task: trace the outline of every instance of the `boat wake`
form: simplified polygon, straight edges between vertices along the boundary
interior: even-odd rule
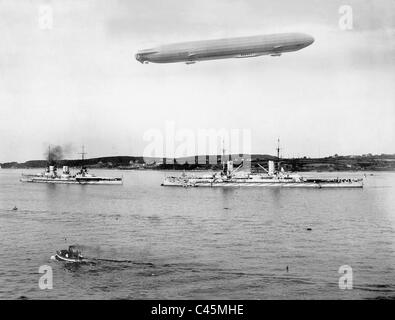
[[[87,258],[87,260],[94,262],[100,262],[119,263],[124,263],[136,265],[153,267],[156,266],[152,263],[146,262],[138,262],[130,260],[124,260],[112,259],[94,258]]]

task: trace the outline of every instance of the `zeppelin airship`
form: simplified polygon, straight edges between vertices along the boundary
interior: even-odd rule
[[[283,53],[295,51],[305,48],[314,42],[314,38],[309,35],[301,33],[282,33],[280,34],[272,34],[244,37],[211,40],[197,41],[169,44],[160,46],[151,49],[139,50],[135,56],[136,60],[142,63],[168,63],[183,62],[189,64],[199,61],[220,59],[233,58],[242,58],[255,57],[264,55],[279,56]]]

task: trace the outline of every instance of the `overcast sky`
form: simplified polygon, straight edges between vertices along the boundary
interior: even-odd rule
[[[281,138],[284,156],[320,156],[337,154],[395,153],[395,0],[376,1],[258,0],[241,1],[237,0],[146,0],[142,1],[76,0],[63,1],[57,0],[0,0],[0,161],[41,159],[48,144],[74,146],[67,158],[75,158],[81,145],[85,144],[89,157],[117,155],[141,155],[147,143],[143,138],[144,133],[153,128],[164,130],[167,121],[175,121],[177,129],[250,129],[252,134],[252,152],[275,154],[277,136]],[[275,32],[304,32],[313,35],[316,41],[305,49],[275,57],[218,60],[192,64],[141,64],[133,58],[137,50],[171,42],[263,34]],[[353,13],[353,30],[344,31],[339,28],[339,7],[344,4],[352,5]],[[53,26],[48,30],[40,22],[39,7],[49,4],[53,11]]]

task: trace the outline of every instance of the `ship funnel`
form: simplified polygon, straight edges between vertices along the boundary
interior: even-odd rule
[[[63,166],[63,174],[69,174],[69,167],[67,166]]]
[[[49,166],[49,173],[52,174],[54,173],[54,166]]]
[[[269,166],[268,174],[270,175],[274,175],[274,161],[270,161],[272,160],[268,161],[268,168]]]
[[[232,173],[233,169],[233,161],[227,161],[227,175],[230,175]]]

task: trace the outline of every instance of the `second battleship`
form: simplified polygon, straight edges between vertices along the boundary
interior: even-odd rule
[[[363,188],[363,179],[339,178],[305,178],[298,174],[285,172],[282,168],[278,171],[274,170],[274,161],[268,161],[269,170],[262,167],[267,173],[256,174],[245,172],[236,172],[242,167],[243,163],[237,168],[233,170],[233,161],[227,161],[221,172],[217,172],[210,175],[194,176],[184,174],[178,177],[170,176],[163,181],[162,186],[195,187],[289,187],[322,188]]]
[[[245,172],[239,171],[244,166],[244,161],[235,169],[231,160],[227,161],[223,161],[223,167],[222,171],[200,176],[188,175],[184,173],[178,177],[172,176],[166,177],[161,186],[196,187],[267,187],[328,188],[363,188],[363,178],[306,178],[296,173],[287,172],[281,167],[280,156],[280,145],[278,139],[277,156],[277,170],[273,160],[268,161],[268,169],[258,164],[261,169],[263,169],[264,173],[252,173],[249,171]],[[225,159],[225,150],[223,150],[222,159]]]

